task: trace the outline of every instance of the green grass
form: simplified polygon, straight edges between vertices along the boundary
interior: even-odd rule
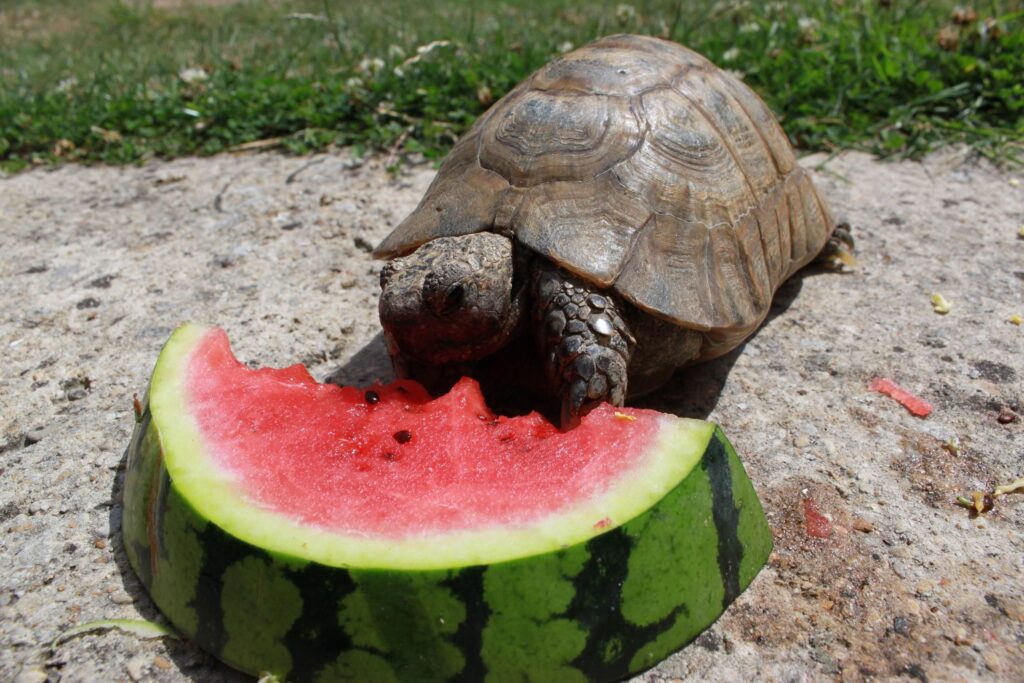
[[[737,72],[771,104],[794,143],[805,150],[866,149],[877,153],[916,156],[944,143],[965,142],[982,154],[1001,160],[1019,159],[1024,134],[1024,1],[992,1],[977,6],[977,19],[965,26],[952,23],[953,3],[864,0],[705,3],[668,1],[579,3],[570,1],[301,0],[198,3],[94,0],[8,0],[0,6],[0,165],[9,170],[66,159],[130,162],[153,157],[214,153],[263,139],[300,153],[335,144],[442,155],[490,102],[561,51],[604,34],[626,31],[668,36],[698,50],[723,67]]]

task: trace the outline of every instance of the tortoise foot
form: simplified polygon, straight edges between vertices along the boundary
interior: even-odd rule
[[[855,244],[850,225],[847,221],[840,221],[836,226],[817,259],[823,265],[828,268],[839,270],[845,265],[855,269],[859,265],[854,255]]]
[[[536,337],[544,362],[548,380],[561,400],[561,428],[568,429],[577,425],[581,417],[601,402],[607,401],[615,405],[622,405],[626,397],[628,365],[635,343],[613,299],[597,291],[588,283],[546,263],[535,266],[533,277],[534,323]]]

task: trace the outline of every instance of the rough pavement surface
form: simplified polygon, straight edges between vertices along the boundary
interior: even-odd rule
[[[954,504],[954,497],[1024,477],[1024,366],[1024,328],[1007,321],[1024,310],[1024,191],[1009,173],[947,155],[922,163],[884,163],[856,153],[830,159],[805,159],[835,209],[853,224],[863,268],[850,275],[806,271],[781,288],[768,322],[746,345],[724,358],[681,374],[648,405],[721,422],[738,449],[765,505],[777,542],[769,565],[726,615],[692,645],[637,680],[819,680],[826,679],[1009,680],[1024,672],[1024,494],[999,497],[994,510],[979,517]],[[62,166],[0,179],[0,345],[4,357],[0,401],[0,681],[245,680],[188,643],[107,632],[80,636],[50,650],[52,639],[69,626],[104,618],[160,618],[126,565],[119,532],[123,453],[133,426],[132,395],[141,394],[162,343],[177,324],[190,320],[225,326],[242,360],[278,366],[302,360],[318,378],[333,373],[351,384],[390,376],[376,324],[377,264],[367,252],[417,202],[434,172],[422,164],[390,178],[379,159],[361,164],[340,152],[305,158],[265,154],[152,163],[140,168]],[[867,390],[872,377],[885,376],[935,404],[933,415],[917,419],[892,399]],[[929,298],[938,291],[953,304],[947,316],[934,313]]]

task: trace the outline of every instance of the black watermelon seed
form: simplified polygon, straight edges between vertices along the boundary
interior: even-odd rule
[[[377,391],[370,390],[365,392],[364,396],[367,403],[373,405],[377,404],[380,400],[380,397]]]
[[[405,444],[412,440],[412,435],[410,431],[406,430],[401,430],[393,434],[393,438],[400,444]]]
[[[383,455],[384,459],[387,460],[391,461],[396,459],[397,455],[393,452],[388,451],[390,452],[385,452]]]

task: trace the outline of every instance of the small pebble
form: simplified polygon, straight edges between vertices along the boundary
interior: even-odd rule
[[[955,644],[965,646],[970,646],[972,642],[965,627],[961,626],[957,628],[953,639]]]
[[[1007,617],[1016,621],[1024,623],[1024,600],[1014,599],[1005,599],[1001,601],[1002,608],[1005,612]]]
[[[918,582],[915,589],[917,594],[922,595],[926,595],[930,593],[934,590],[935,584],[931,581],[926,579]]]
[[[129,660],[126,664],[126,669],[129,676],[133,681],[140,681],[144,675],[148,663],[144,657],[140,655]]]
[[[803,434],[800,434],[795,437],[793,441],[794,446],[798,448],[804,448],[810,445],[810,440],[808,436]]]
[[[986,650],[982,656],[986,667],[991,671],[998,674],[1002,671],[1002,660],[993,650]]]
[[[123,605],[132,604],[133,598],[125,593],[118,593],[111,596],[111,600],[114,604]]]
[[[1014,422],[1018,419],[1018,415],[1013,410],[1008,407],[1002,407],[997,417],[997,421],[1001,424],[1009,424]]]
[[[856,518],[853,522],[852,527],[856,530],[865,533],[869,533],[875,530],[873,524],[861,518]]]
[[[162,670],[169,670],[173,667],[170,661],[164,657],[158,655],[152,660],[152,664],[156,667]]]
[[[77,302],[76,307],[78,310],[82,310],[98,308],[101,302],[97,299],[93,297],[88,297],[84,299]]]
[[[13,680],[13,683],[44,683],[49,679],[44,669],[37,667],[24,667]]]

